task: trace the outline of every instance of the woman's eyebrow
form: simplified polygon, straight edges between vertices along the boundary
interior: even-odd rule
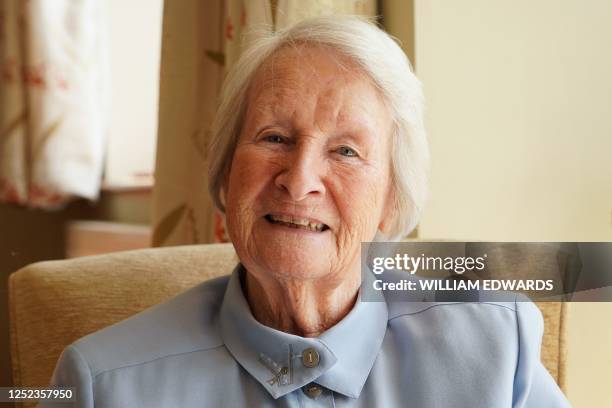
[[[289,131],[293,128],[292,117],[289,112],[280,112],[272,106],[267,105],[255,109],[258,109],[256,114],[250,120],[250,127],[254,129],[254,133],[252,134],[258,135],[263,132],[271,129]]]
[[[336,143],[350,143],[360,147],[364,148],[371,145],[376,140],[371,133],[361,130],[357,131],[353,130],[343,130],[332,136],[329,140]]]
[[[274,124],[273,124],[268,123],[264,124],[255,128],[255,132],[252,134],[256,135],[260,135],[260,134],[269,130],[278,130],[279,126],[278,125],[274,123]]]
[[[376,121],[371,118],[367,113],[363,112],[359,108],[359,111],[348,114],[341,114],[337,120],[338,128],[341,129],[341,134],[360,138],[369,137],[374,138],[377,133],[376,125]]]

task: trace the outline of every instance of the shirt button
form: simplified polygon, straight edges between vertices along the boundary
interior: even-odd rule
[[[306,348],[302,353],[302,361],[304,366],[310,368],[317,367],[319,363],[320,358],[319,357],[319,353],[313,348]]]
[[[302,388],[303,392],[310,398],[312,399],[316,399],[322,392],[322,387],[314,383],[312,383],[307,385]]]

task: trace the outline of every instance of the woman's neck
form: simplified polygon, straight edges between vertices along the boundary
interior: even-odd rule
[[[244,292],[253,314],[256,320],[265,325],[281,331],[305,337],[316,337],[342,320],[350,311],[353,307],[359,290],[360,278],[359,273],[353,273],[350,277],[339,280],[332,278],[327,279],[291,280],[279,280],[275,278],[260,278],[266,274],[255,275],[246,271],[244,284]]]

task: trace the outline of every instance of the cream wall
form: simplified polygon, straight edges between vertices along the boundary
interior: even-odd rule
[[[424,86],[428,107],[427,125],[432,149],[431,200],[420,226],[420,237],[507,241],[612,241],[612,54],[609,50],[612,36],[612,2],[604,0],[575,1],[541,0],[494,1],[486,0],[414,0],[416,68]],[[570,304],[568,372],[568,396],[575,407],[612,406],[612,397],[608,389],[612,362],[612,304]]]
[[[416,57],[419,77],[424,81],[429,113],[427,122],[434,158],[431,201],[421,225],[422,235],[464,239],[535,240],[612,240],[612,58],[610,43],[612,36],[612,1],[540,0],[495,1],[485,0],[416,0]]]

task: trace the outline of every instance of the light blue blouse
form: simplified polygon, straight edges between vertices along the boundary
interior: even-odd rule
[[[539,354],[543,323],[539,310],[530,302],[476,302],[466,303],[392,302],[382,296],[377,303],[358,300],[352,311],[339,323],[317,338],[305,338],[278,331],[263,325],[254,319],[241,288],[242,269],[239,265],[231,275],[205,282],[164,303],[79,340],[64,350],[53,375],[52,385],[76,387],[77,407],[401,407],[565,407],[569,405],[553,379],[541,363]]]

